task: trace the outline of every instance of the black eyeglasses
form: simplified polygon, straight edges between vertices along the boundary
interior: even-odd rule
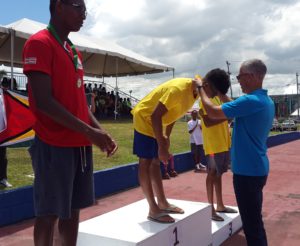
[[[86,16],[87,16],[87,12],[85,4],[73,3],[65,2],[64,0],[60,0],[63,4],[68,5],[72,7],[78,12],[82,13]]]
[[[249,73],[242,73],[236,76],[237,80],[240,80],[242,76],[251,74]]]

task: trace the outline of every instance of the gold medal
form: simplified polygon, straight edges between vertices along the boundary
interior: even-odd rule
[[[82,82],[81,78],[78,78],[77,83],[77,87],[80,88],[82,83]]]

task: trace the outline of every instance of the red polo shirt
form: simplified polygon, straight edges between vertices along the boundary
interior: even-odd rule
[[[81,60],[81,56],[78,51],[78,67],[77,72],[72,60],[73,56],[72,51],[69,45],[67,45],[68,52],[64,47],[63,48],[48,30],[43,30],[31,36],[30,38],[25,44],[23,51],[24,74],[33,71],[43,72],[49,75],[52,81],[52,95],[63,107],[76,117],[89,124],[90,124],[86,99],[84,91],[83,80],[83,69]],[[34,102],[29,82],[29,98],[30,108],[34,114],[37,120],[34,126],[34,129],[39,138],[51,145],[69,147],[92,145],[84,135],[63,126],[53,120],[52,119],[36,109],[35,100]]]

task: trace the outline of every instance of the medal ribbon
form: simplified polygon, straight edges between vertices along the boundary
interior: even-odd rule
[[[47,27],[47,29],[53,36],[64,49],[67,53],[68,55],[71,59],[74,65],[76,72],[78,68],[78,54],[76,49],[73,43],[68,39],[67,38],[67,42],[70,46],[72,50],[73,55],[73,59],[70,55],[69,52],[67,52],[63,44],[63,43],[57,33],[52,24],[49,24]]]

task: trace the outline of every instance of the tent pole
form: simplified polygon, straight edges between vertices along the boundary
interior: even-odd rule
[[[296,92],[297,98],[297,121],[299,121],[299,115],[300,105],[299,96],[298,79],[299,75],[300,74],[296,73],[296,86],[297,94]]]
[[[117,94],[118,96],[118,59],[116,56],[116,77],[115,92],[115,108],[114,112],[115,116],[115,120],[117,119],[117,115],[118,113],[117,108],[118,98]]]
[[[13,77],[14,79],[14,40],[15,34],[13,29],[11,27],[10,31],[11,37],[11,88],[9,89],[13,90],[14,88]]]

